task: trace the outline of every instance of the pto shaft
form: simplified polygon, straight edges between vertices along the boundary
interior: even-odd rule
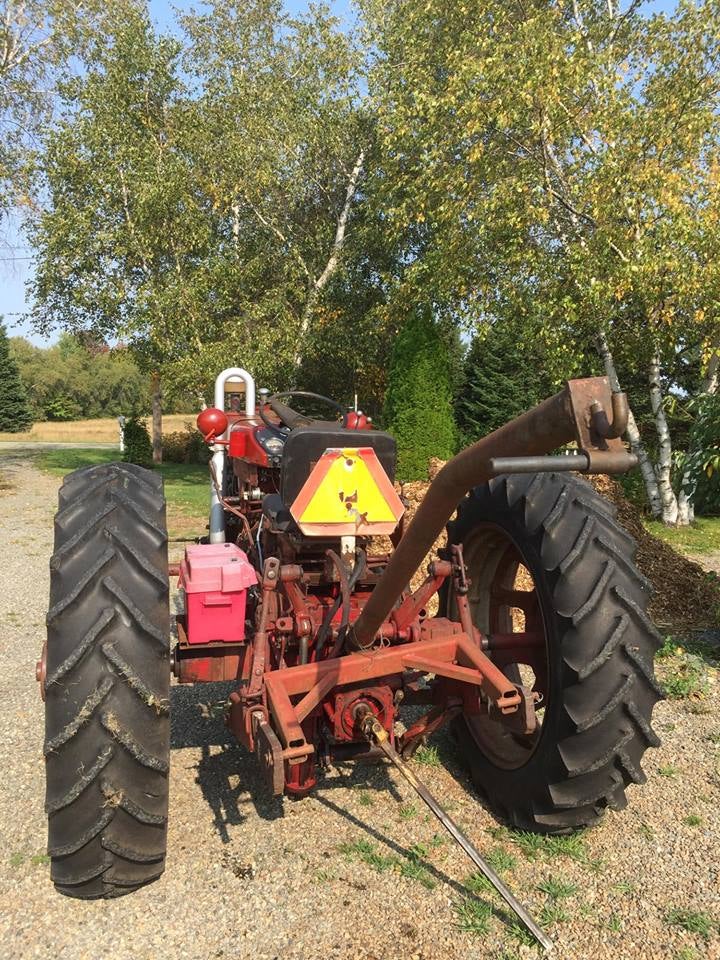
[[[397,753],[390,743],[387,733],[374,715],[368,711],[362,721],[363,732],[369,740],[374,740],[383,752],[396,767],[450,834],[466,852],[470,858],[507,904],[546,951],[551,951],[553,944],[496,873],[486,862],[453,820],[434,798],[427,788],[416,776]]]

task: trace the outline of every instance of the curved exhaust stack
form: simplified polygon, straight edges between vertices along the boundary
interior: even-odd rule
[[[232,367],[222,371],[216,378],[214,392],[214,404],[217,409],[224,411],[225,407],[225,386],[228,381],[239,381],[245,383],[245,415],[249,417],[255,415],[255,381],[251,374],[242,368]],[[211,543],[220,543],[225,541],[225,519],[223,506],[219,499],[215,484],[211,481],[210,490],[210,504],[209,539]],[[225,455],[225,447],[221,444],[214,444],[212,458],[214,474],[220,484],[224,475]],[[228,439],[229,427],[223,436],[217,439]]]
[[[432,482],[413,520],[402,537],[381,578],[356,621],[349,637],[352,646],[363,650],[373,643],[377,632],[463,497],[474,487],[501,473],[562,469],[572,460],[574,469],[597,473],[621,473],[636,465],[637,458],[627,452],[617,434],[627,421],[627,400],[624,394],[612,394],[606,377],[570,380],[562,391],[462,451],[447,463]],[[539,457],[573,440],[577,441],[580,454],[569,457]]]

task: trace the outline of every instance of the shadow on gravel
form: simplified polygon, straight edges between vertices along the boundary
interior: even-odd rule
[[[200,748],[201,756],[196,766],[197,772],[196,780],[213,815],[214,825],[223,843],[230,843],[228,827],[240,825],[248,818],[243,809],[250,802],[260,817],[272,821],[283,816],[282,801],[269,795],[256,759],[238,743],[224,724],[224,705],[234,683],[208,683],[193,685],[176,685],[171,688],[171,749]]]
[[[498,919],[509,928],[515,929],[517,921],[504,910],[491,901],[483,899],[455,878],[451,877],[427,859],[418,860],[418,856],[415,850],[405,847],[394,839],[388,836],[376,827],[359,818],[352,813],[335,803],[326,796],[324,786],[316,794],[316,800],[333,812],[364,832],[375,840],[384,844],[392,850],[394,854],[411,863],[420,863],[425,871],[435,880],[448,886],[463,898],[479,901],[487,905]]]
[[[282,800],[270,795],[257,760],[238,743],[224,724],[224,705],[234,683],[192,684],[171,687],[171,749],[199,748],[201,755],[196,766],[196,780],[212,813],[214,826],[223,844],[231,843],[229,828],[242,825],[248,819],[247,808],[250,803],[263,820],[274,820],[284,816]],[[330,797],[334,791],[354,789],[382,793],[402,803],[404,798],[389,774],[390,767],[384,760],[335,763],[328,776],[319,771],[318,784],[313,796],[327,808],[393,849],[401,857],[412,860],[414,855],[371,825],[359,819]],[[443,730],[434,735],[428,742],[437,748],[438,766],[447,771],[464,790],[473,791],[461,762],[455,741],[449,731]],[[466,888],[429,863],[424,865],[429,872],[464,896],[469,896]],[[418,775],[423,779],[431,768],[415,763]],[[482,799],[473,792],[480,805],[484,806]]]

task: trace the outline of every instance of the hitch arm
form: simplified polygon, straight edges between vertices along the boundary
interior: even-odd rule
[[[571,441],[577,442],[586,469],[595,472],[623,472],[638,462],[613,435],[622,425],[626,402],[621,396],[614,399],[606,376],[568,381],[565,389],[459,453],[444,466],[430,486],[412,521],[398,545],[382,577],[369,598],[349,635],[350,644],[360,650],[373,644],[377,632],[460,501],[474,487],[500,473],[493,461],[502,457],[507,470],[509,459],[543,455]],[[552,470],[558,467],[554,460]]]

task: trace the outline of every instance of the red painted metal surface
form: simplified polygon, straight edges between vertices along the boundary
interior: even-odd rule
[[[330,528],[300,532],[282,525],[278,512],[262,512],[262,496],[280,490],[278,460],[271,462],[257,439],[267,427],[257,416],[228,413],[231,490],[224,499],[234,537],[247,546],[258,571],[259,590],[226,590],[222,584],[226,565],[209,570],[207,582],[182,569],[180,580],[200,585],[188,598],[188,635],[179,622],[179,644],[175,651],[175,670],[181,681],[235,679],[238,685],[231,694],[227,722],[240,741],[258,756],[272,790],[304,795],[315,785],[317,763],[363,746],[359,718],[372,715],[391,741],[401,702],[426,703],[430,711],[411,726],[400,746],[409,751],[454,713],[483,714],[521,735],[533,729],[536,703],[547,696],[547,664],[543,619],[534,591],[519,590],[515,584],[519,555],[512,544],[500,558],[491,587],[492,598],[488,636],[483,636],[473,622],[461,548],[430,565],[426,581],[411,595],[406,585],[441,528],[467,490],[492,474],[492,457],[546,452],[574,437],[596,465],[611,466],[625,456],[616,435],[623,422],[623,401],[611,397],[605,379],[571,382],[564,391],[456,456],[437,477],[407,530],[395,529],[392,556],[364,556],[371,546],[360,523],[353,528],[358,547],[341,558]],[[427,616],[428,603],[451,577],[458,620]],[[295,517],[317,488],[317,475],[303,487],[291,511]],[[536,676],[532,691],[515,682],[518,664],[531,666]],[[350,411],[344,423],[349,429],[368,429],[368,418]],[[249,643],[244,643],[246,614],[253,625]],[[387,491],[389,482],[383,471],[377,486]],[[524,629],[517,630],[519,616],[511,610],[523,611]],[[246,556],[231,543],[224,550]],[[354,500],[341,494],[341,501],[352,508]],[[307,534],[323,534],[324,543]],[[349,587],[353,570],[361,571]]]
[[[223,411],[213,407],[209,407],[202,411],[197,417],[196,422],[198,428],[208,442],[213,442],[216,437],[222,435],[228,427],[228,418]]]

